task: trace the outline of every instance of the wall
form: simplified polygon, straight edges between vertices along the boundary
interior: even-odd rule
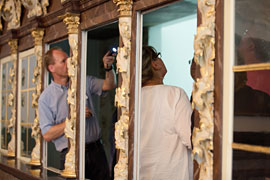
[[[168,70],[167,74],[164,79],[164,83],[168,85],[172,85],[182,87],[186,92],[189,97],[192,92],[192,87],[193,81],[190,75],[190,64],[188,63],[193,57],[194,52],[193,47],[194,35],[196,34],[197,20],[197,15],[195,14],[186,17],[177,19],[172,21],[153,26],[149,28],[149,45],[153,46],[162,54],[162,58]]]

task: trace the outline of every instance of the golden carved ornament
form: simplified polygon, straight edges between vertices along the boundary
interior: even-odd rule
[[[62,15],[64,16],[59,16],[59,18],[63,19],[63,22],[67,25],[68,33],[69,34],[78,34],[79,29],[78,29],[80,22],[80,14],[66,13],[68,14]]]
[[[116,143],[115,141],[116,146],[120,151],[119,155],[119,159],[114,169],[114,179],[119,180],[124,180],[128,179],[128,146],[129,114],[129,94],[130,88],[129,90],[130,74],[130,65],[131,43],[131,21],[132,7],[133,1],[127,0],[128,1],[118,0],[112,0],[118,6],[119,16],[119,30],[121,38],[123,42],[123,47],[118,47],[117,62],[117,70],[120,74],[122,78],[122,82],[121,87],[116,89],[115,102],[116,106],[119,108],[121,113],[120,118],[115,125],[115,137]]]
[[[18,44],[17,46],[18,41],[17,39],[13,39],[8,42],[8,43],[11,49],[11,59],[13,62],[13,67],[14,68],[10,69],[9,76],[9,82],[11,85],[12,90],[9,96],[8,102],[10,107],[11,107],[11,117],[9,121],[8,130],[9,131],[11,135],[11,139],[8,145],[8,156],[13,157],[15,157],[15,129],[16,111],[16,87],[17,83],[16,79],[17,59],[17,50]]]
[[[213,142],[214,120],[213,112],[214,110],[214,93],[213,95],[214,87],[214,69],[215,47],[215,0],[198,0],[198,10],[200,11],[202,18],[202,23],[197,29],[197,33],[195,37],[194,44],[194,51],[195,49],[194,57],[195,63],[199,64],[200,68],[201,77],[196,80],[193,85],[193,101],[192,106],[197,109],[199,113],[200,123],[199,128],[194,128],[192,141],[194,146],[193,151],[193,155],[194,159],[198,162],[200,169],[200,174],[199,179],[205,180],[209,180],[213,179]]]
[[[29,163],[30,165],[39,166],[41,165],[40,156],[40,139],[41,135],[40,130],[39,116],[38,109],[38,100],[41,94],[42,80],[41,76],[42,72],[42,42],[44,34],[44,29],[34,29],[31,33],[34,39],[35,47],[35,53],[37,64],[33,72],[33,76],[32,82],[36,84],[35,91],[32,95],[32,106],[35,110],[35,117],[34,122],[32,126],[32,131],[31,135],[35,141],[35,146],[32,151],[31,156],[31,160]]]
[[[121,17],[126,16],[131,16],[132,14],[132,9],[133,1],[131,0],[113,0],[113,1],[118,7],[119,16]]]
[[[1,11],[3,19],[8,22],[7,30],[8,29],[15,29],[19,27],[20,26],[21,8],[21,0],[5,0],[4,5],[4,6]]]
[[[72,52],[72,56],[67,59],[68,74],[70,79],[70,86],[68,90],[68,95],[67,99],[69,106],[70,118],[66,118],[65,136],[68,138],[70,146],[69,150],[66,156],[65,164],[65,168],[62,172],[61,175],[65,177],[71,178],[75,178],[76,177],[75,166],[75,157],[76,135],[76,112],[77,108],[76,103],[76,96],[78,87],[77,86],[77,75],[78,53],[78,35],[79,29],[78,29],[80,22],[80,18],[78,14],[71,14],[69,13],[63,16],[63,21],[67,26],[69,36],[68,38],[70,47]]]
[[[0,30],[1,32],[3,28],[1,20],[2,13],[2,9],[4,2],[5,1],[1,0],[0,3]]]

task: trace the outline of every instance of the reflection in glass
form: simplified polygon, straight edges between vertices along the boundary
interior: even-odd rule
[[[6,82],[7,84],[6,77],[7,77],[6,70],[6,64],[2,64],[2,90],[6,89]]]
[[[34,140],[31,136],[31,127],[33,123],[35,116],[35,111],[32,106],[32,94],[34,90],[35,84],[32,83],[34,67],[36,66],[36,56],[34,55],[30,55],[28,56],[23,58],[21,62],[22,69],[21,72],[21,97],[20,101],[21,105],[21,117],[20,115],[21,121],[21,155],[25,157],[30,157],[31,153],[32,150],[35,144]]]
[[[33,83],[32,79],[33,81],[33,73],[34,69],[36,66],[36,57],[37,56],[33,55],[31,56],[30,57],[29,62],[30,60],[29,65],[29,88],[31,88],[35,87],[35,83]]]
[[[238,65],[260,63],[265,63],[270,62],[270,23],[269,19],[270,13],[269,6],[270,8],[270,0],[262,0],[258,1],[250,0],[236,0],[235,3],[235,42],[236,44],[235,49],[237,58],[235,64]]]
[[[243,151],[238,150],[234,150],[233,153],[233,180],[265,180],[269,178],[270,176],[270,155],[268,154],[259,153]],[[270,138],[269,136],[268,139]]]
[[[266,145],[264,140],[270,133],[270,98],[269,94],[265,91],[264,87],[269,85],[267,78],[263,78],[256,76],[251,80],[255,82],[250,84],[247,74],[250,72],[240,72],[235,74],[235,83],[234,106],[234,142],[244,143],[240,137],[245,137],[248,141],[244,142],[248,144]],[[255,75],[260,71],[254,71]],[[251,139],[255,138],[255,140]]]

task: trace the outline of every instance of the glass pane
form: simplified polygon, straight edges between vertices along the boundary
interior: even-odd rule
[[[2,98],[1,111],[1,120],[6,120],[7,116],[6,118],[6,110],[7,102],[5,101],[7,101],[6,97],[7,99],[6,93],[2,93],[2,97],[0,98]]]
[[[2,64],[2,90],[6,89],[7,82],[8,78],[7,75],[6,64]]]
[[[22,92],[21,95],[21,122],[26,122],[28,121],[27,118],[28,120],[27,115],[27,92]]]
[[[267,78],[263,76],[261,78],[260,74],[269,73],[269,69],[268,71],[257,71],[243,72],[235,73],[235,77],[234,112],[234,142],[244,143],[249,144],[253,144],[265,146],[270,146],[270,143],[267,144],[267,138],[269,142],[270,128],[270,93],[268,89],[269,83]]]
[[[28,60],[27,58],[23,58],[22,61],[21,66],[22,64],[21,75],[21,89],[25,89],[27,88],[27,84],[28,82],[27,83],[28,78],[27,80],[28,76]]]
[[[2,121],[1,124],[1,148],[3,149],[7,149],[7,141],[6,136],[7,138],[6,134],[7,128],[5,127],[7,127],[5,122]]]
[[[26,146],[27,148],[27,142],[28,144],[27,139],[27,128],[25,126],[21,126],[21,156],[27,157],[25,156],[27,156],[27,152],[25,151],[27,151]]]
[[[30,125],[28,128],[28,142],[27,151],[28,157],[31,157],[31,153],[35,145],[35,141],[32,137],[31,135],[32,131],[32,127]]]
[[[250,152],[237,150],[233,150],[233,180],[265,180],[270,178],[270,155],[265,154],[261,153]]]
[[[29,107],[28,105],[29,109],[29,114],[28,121],[29,123],[33,123],[34,122],[35,114],[35,110],[32,106],[32,97],[33,91],[30,91],[29,94],[29,102],[28,100]]]
[[[36,66],[36,57],[37,56],[33,55],[31,56],[30,57],[29,72],[29,88],[35,87],[35,85],[32,80],[33,79],[33,75],[34,69]]]
[[[236,44],[235,49],[237,57],[235,63],[237,65],[247,64],[262,63],[270,62],[270,30],[269,32],[270,26],[269,19],[270,13],[269,9],[270,5],[270,0],[262,0],[258,1],[252,0],[236,0],[235,3],[235,41]]]
[[[12,112],[12,107],[8,106],[7,109],[7,120],[10,120],[11,118],[12,113],[11,110]]]
[[[12,68],[13,70],[13,62],[11,61],[7,63],[8,67],[8,72],[7,70],[6,76],[8,77],[7,80],[9,78],[9,74],[11,70]],[[12,88],[12,84],[8,82],[6,83],[8,84],[7,87],[10,91]]]

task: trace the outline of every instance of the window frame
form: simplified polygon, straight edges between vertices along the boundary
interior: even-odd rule
[[[17,119],[18,117],[17,124],[17,158],[26,162],[29,162],[31,159],[31,157],[25,157],[21,155],[21,150],[20,152],[21,146],[21,109],[21,88],[22,66],[22,59],[26,57],[30,57],[32,55],[36,56],[35,54],[35,50],[36,49],[32,48],[31,49],[21,52],[18,53],[18,78],[17,93],[18,91],[17,98]],[[30,105],[27,109],[29,112],[29,108],[33,108],[32,107],[32,106],[30,107]],[[29,70],[29,63],[28,65],[28,72]],[[29,79],[28,79],[29,81],[31,80]],[[36,90],[32,91],[35,92],[35,91]],[[32,104],[32,102],[30,103]],[[27,113],[29,113],[28,111]],[[36,60],[37,62],[37,59]],[[28,90],[28,87],[27,88]],[[32,128],[32,125],[31,126]]]
[[[2,58],[0,64],[0,87],[1,85],[0,92],[2,98],[2,77],[3,64],[5,64],[11,62],[12,62],[11,56],[7,56],[7,57]],[[0,153],[6,155],[8,155],[8,149],[2,149],[1,145],[2,141],[2,126],[1,124],[3,123],[0,123],[0,132],[1,136],[0,141]],[[0,99],[0,107],[1,105],[0,112],[0,116],[2,113],[2,99],[1,97]],[[7,81],[9,80],[9,76],[7,76]],[[6,73],[9,74],[9,72]],[[8,69],[7,70],[8,72]],[[8,99],[8,96],[7,97]],[[1,120],[2,122],[2,119]]]

